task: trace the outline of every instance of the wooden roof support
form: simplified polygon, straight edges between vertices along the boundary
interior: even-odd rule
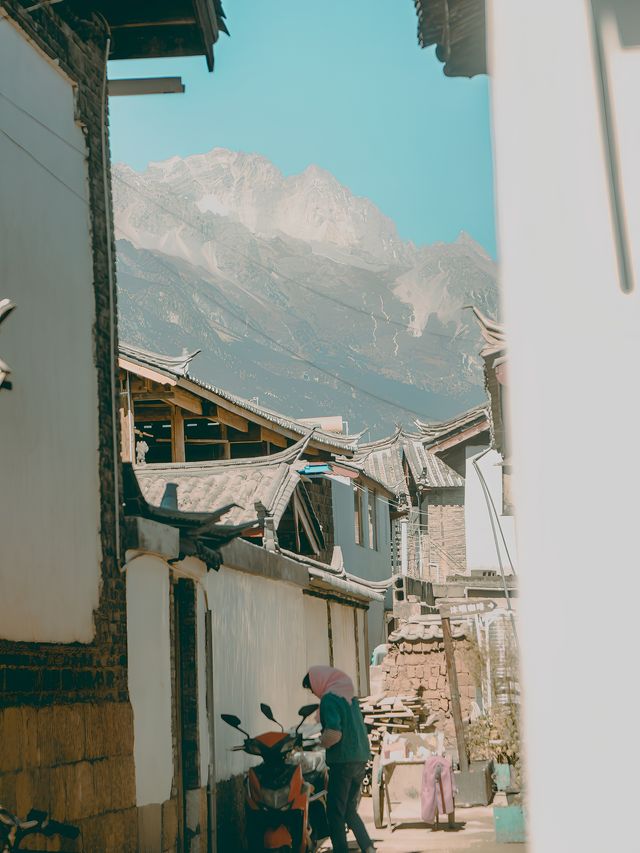
[[[182,409],[174,405],[171,411],[171,438],[172,460],[173,463],[185,462],[186,458],[185,449],[185,443],[184,420]]]
[[[242,432],[249,432],[249,421],[245,418],[240,416],[225,409],[218,405],[216,416],[210,415],[210,419],[215,420],[222,424],[224,424]]]
[[[288,444],[286,437],[276,432],[265,427],[261,427],[261,441],[268,442],[280,448],[287,448]]]

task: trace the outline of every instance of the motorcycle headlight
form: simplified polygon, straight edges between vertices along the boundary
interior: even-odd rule
[[[261,800],[262,804],[275,810],[283,810],[290,805],[289,800],[289,787],[285,787],[277,789],[268,789],[263,787],[261,790]]]

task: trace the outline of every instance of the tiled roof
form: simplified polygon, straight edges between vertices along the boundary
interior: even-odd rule
[[[402,642],[420,642],[432,640],[441,640],[443,636],[441,620],[436,616],[433,620],[425,621],[409,621],[401,624],[399,628],[394,631],[389,635],[388,640],[389,644],[396,644]],[[467,627],[463,624],[457,624],[455,623],[451,625],[451,633],[454,638],[460,638],[465,636],[467,632]]]
[[[486,41],[485,0],[414,0],[418,19],[418,41],[422,48],[436,44],[436,56],[444,65],[444,75],[469,77],[487,72]]]
[[[183,387],[187,382],[236,406],[292,433],[298,438],[309,435],[311,429],[308,425],[247,400],[218,387],[205,382],[190,375],[191,362],[200,351],[185,353],[179,357],[169,357],[148,351],[126,344],[120,344],[120,355],[127,360],[151,367],[161,373],[167,374],[182,380]],[[330,452],[349,453],[355,452],[360,435],[351,436],[315,429],[313,433],[312,443]]]
[[[395,494],[405,494],[407,490],[404,464],[405,460],[416,483],[428,488],[456,488],[464,485],[464,479],[427,448],[426,443],[421,435],[409,433],[400,428],[391,436],[378,441],[362,445],[355,459],[356,463],[361,465],[369,476],[382,482]]]
[[[488,413],[488,408],[486,404],[482,404],[446,421],[434,422],[428,422],[417,420],[415,422],[422,436],[426,441],[428,447],[445,441],[449,442],[457,436],[475,428],[489,430]]]
[[[487,317],[474,306],[473,311],[479,324],[481,333],[484,339],[485,344],[479,355],[485,359],[489,359],[493,356],[504,357],[507,348],[506,333],[503,325]],[[496,365],[495,359],[492,364]]]
[[[211,462],[157,464],[137,466],[136,473],[144,497],[150,505],[161,506],[170,498],[177,502],[177,508],[184,512],[211,512],[214,508],[229,504],[238,504],[222,516],[225,523],[237,525],[255,520],[259,514],[255,505],[258,501],[264,506],[267,515],[273,517],[277,526],[300,480],[300,476],[293,464],[297,459],[304,443],[300,442],[282,453],[254,459],[223,460]]]

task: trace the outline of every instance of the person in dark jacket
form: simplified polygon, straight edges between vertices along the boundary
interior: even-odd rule
[[[364,824],[358,813],[362,784],[370,754],[369,740],[352,681],[344,672],[329,666],[313,666],[303,680],[303,687],[312,691],[320,700],[319,716],[322,727],[321,745],[326,749],[326,759],[329,770],[327,816],[334,853],[348,853],[347,828],[351,829],[363,853],[375,853],[375,849]]]

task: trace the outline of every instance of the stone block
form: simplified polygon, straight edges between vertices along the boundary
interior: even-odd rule
[[[40,751],[43,739],[51,736],[53,751],[53,764],[64,764],[83,760],[85,753],[85,734],[84,730],[82,708],[75,704],[70,705],[54,705],[51,709],[51,715],[38,713],[38,726]],[[42,738],[40,737],[41,721],[42,716]]]
[[[437,683],[438,689],[442,690],[446,688],[447,682],[446,678],[444,675],[440,675],[437,680]]]
[[[98,813],[95,788],[95,779],[92,766],[89,762],[83,761],[69,766],[66,778],[66,820],[73,823]]]
[[[61,822],[65,822],[67,818],[67,777],[69,773],[70,765],[60,765],[50,769],[50,812],[53,819]]]
[[[17,812],[16,795],[16,791],[17,773],[4,773],[0,775],[0,803],[6,808],[13,812]]]
[[[416,677],[420,679],[421,680],[423,680],[425,676],[425,667],[421,665],[420,666],[416,666],[415,671],[416,669]]]
[[[85,757],[89,759],[119,756],[131,755],[133,751],[133,715],[131,706],[129,702],[115,703],[109,702],[98,704],[86,704],[83,709],[85,738]]]
[[[17,707],[8,707],[0,712],[0,743],[2,747],[0,751],[0,773],[14,772],[21,769],[23,765],[23,722],[22,709]]]
[[[25,706],[20,710],[22,711],[23,765],[25,769],[35,768],[40,766],[40,752],[38,740],[38,709],[31,707]]]
[[[176,801],[172,799],[164,802],[162,808],[162,850],[171,850],[175,849],[178,832],[178,822],[177,805]]]
[[[21,771],[16,774],[15,779],[15,797],[16,801],[15,808],[15,813],[22,817],[26,816],[30,809],[35,807],[34,798],[33,771]]]

